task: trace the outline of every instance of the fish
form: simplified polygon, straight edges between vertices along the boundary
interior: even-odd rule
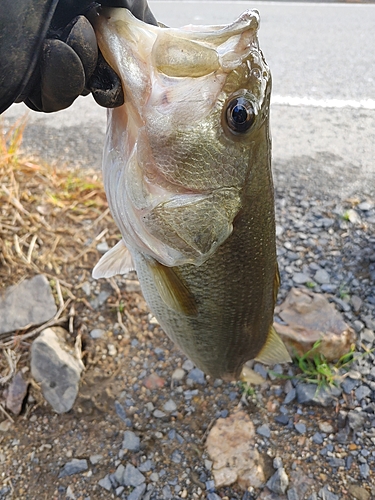
[[[93,270],[93,277],[97,279],[136,270],[145,300],[164,331],[201,370],[212,377],[236,381],[245,375],[245,362],[255,359],[267,364],[291,361],[288,352],[273,328],[273,315],[279,284],[279,275],[276,254],[274,196],[271,168],[270,108],[271,74],[258,43],[259,12],[249,9],[229,25],[169,27],[147,25],[122,8],[103,8],[93,22],[100,49],[106,61],[121,78],[125,99],[124,105],[108,111],[107,132],[103,158],[104,185],[111,212],[123,238],[102,257]]]

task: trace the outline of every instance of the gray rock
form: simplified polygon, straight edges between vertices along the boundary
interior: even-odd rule
[[[275,457],[273,460],[273,466],[275,470],[276,468],[276,470],[283,467],[283,462],[281,458],[282,457]]]
[[[267,438],[270,438],[271,434],[271,432],[269,426],[266,424],[264,424],[257,428],[256,432],[260,435]]]
[[[314,492],[306,499],[309,500],[317,500],[317,498],[318,498],[316,493]]]
[[[133,489],[135,490],[133,490],[127,497],[127,500],[141,500],[146,490],[146,484],[142,484]]]
[[[309,384],[301,383],[296,386],[297,394],[297,399],[299,403],[304,404],[315,404],[320,405],[325,407],[328,406],[336,399],[341,395],[341,389],[337,387],[333,387],[329,388],[324,387],[320,388],[313,384]]]
[[[175,450],[172,452],[171,459],[174,463],[180,463],[182,459],[182,455],[181,454],[178,450]]]
[[[336,468],[341,467],[345,467],[345,459],[334,457],[330,457],[329,459],[328,457],[328,462],[331,467]]]
[[[163,411],[156,409],[155,411],[154,409],[153,416],[156,418],[161,418],[159,419],[166,417],[166,415]]]
[[[294,426],[297,432],[299,432],[301,434],[305,434],[306,432],[306,425],[303,423],[296,423]]]
[[[106,332],[105,330],[101,329],[92,329],[90,333],[91,338],[96,339],[103,338],[105,336]]]
[[[355,391],[355,395],[357,400],[360,401],[370,395],[372,391],[371,390],[367,385],[360,385]]]
[[[98,483],[100,486],[108,491],[110,491],[112,488],[112,484],[110,480],[109,475],[106,475],[105,477],[98,481]]]
[[[172,413],[172,412],[176,411],[177,407],[176,403],[171,399],[170,399],[163,405],[163,409],[168,413]]]
[[[125,431],[123,440],[122,444],[122,448],[128,450],[137,452],[140,448],[140,439],[134,432],[130,431]]]
[[[371,344],[373,343],[375,339],[375,335],[373,331],[367,328],[365,329],[364,329],[360,336],[361,340],[362,341]]]
[[[297,490],[294,488],[290,488],[287,492],[287,496],[288,500],[300,500],[300,496],[298,494]]]
[[[122,485],[123,485],[124,474],[125,472],[125,468],[121,463],[117,468],[114,474],[114,478],[117,484]]]
[[[97,249],[99,253],[104,254],[109,250],[108,242],[104,241],[102,242],[101,242],[96,245],[96,249]]]
[[[273,492],[277,494],[284,494],[289,484],[289,479],[286,473],[284,468],[279,468],[268,481],[266,485]]]
[[[0,334],[11,332],[21,329],[29,325],[36,325],[41,324],[51,319],[55,316],[57,309],[53,295],[48,281],[46,277],[42,275],[38,275],[30,279],[22,281],[20,284],[9,287],[0,295]]]
[[[359,465],[360,474],[362,478],[367,479],[370,473],[370,468],[368,464],[366,463]]]
[[[6,400],[6,406],[14,415],[19,415],[21,411],[23,402],[27,393],[28,385],[24,380],[21,372],[17,372],[8,387],[7,395]]]
[[[154,482],[158,482],[159,480],[159,474],[155,472],[153,472],[150,476],[150,480]]]
[[[268,370],[264,367],[265,366],[259,363],[256,363],[254,366],[254,371],[260,375],[265,379],[267,379],[268,374]]]
[[[87,460],[83,459],[72,459],[70,462],[66,463],[60,472],[58,477],[61,478],[79,473],[87,470],[88,469],[88,465]]]
[[[354,311],[357,312],[359,311],[363,303],[361,298],[356,295],[352,295],[350,299],[350,302],[352,306]]]
[[[171,490],[169,486],[167,485],[168,486],[164,486],[162,490],[162,496],[163,500],[172,500],[173,496],[171,492]]]
[[[188,359],[183,363],[182,367],[185,371],[189,371],[193,369],[195,365],[194,364],[190,359]]]
[[[153,468],[153,464],[152,464],[151,460],[147,459],[147,460],[139,465],[138,470],[141,472],[148,472]]]
[[[97,455],[91,455],[89,458],[90,461],[92,465],[96,465],[101,462],[102,458],[103,460],[103,455],[99,454],[95,454]]]
[[[123,492],[125,488],[123,487],[125,486],[121,486],[117,487],[115,491],[116,495],[117,496],[119,497]]]
[[[321,433],[317,432],[312,436],[312,438],[313,442],[317,444],[322,444],[324,440],[324,439]]]
[[[346,394],[350,394],[359,384],[360,382],[349,377],[347,377],[341,382],[341,386]]]
[[[330,277],[328,273],[325,269],[320,269],[315,273],[314,278],[315,281],[320,284],[329,284],[330,282]]]
[[[365,202],[361,202],[357,207],[359,210],[363,211],[367,211],[371,210],[373,206],[370,202],[364,201]]]
[[[135,487],[140,485],[145,482],[145,476],[135,467],[131,464],[129,462],[126,466],[125,471],[123,477],[123,485],[128,486],[133,486]]]
[[[355,431],[360,430],[363,428],[366,418],[365,414],[357,411],[352,410],[348,412],[348,417],[347,415],[349,426],[350,428]]]
[[[285,398],[283,403],[286,404],[288,404],[292,402],[296,397],[296,389],[294,388],[292,388],[288,393]]]
[[[44,397],[51,405],[57,413],[63,413],[69,411],[72,407],[77,396],[81,372],[84,366],[81,360],[76,358],[69,350],[65,342],[62,334],[63,330],[56,328],[49,328],[42,331],[39,337],[32,343],[31,352],[31,372],[34,379],[40,384]]]
[[[295,273],[292,277],[293,282],[297,284],[304,284],[309,281],[311,281],[311,278],[307,275],[303,273]]]
[[[188,374],[187,378],[191,380],[196,383],[203,385],[206,383],[205,376],[204,372],[201,370],[197,368],[193,368]]]
[[[207,500],[220,500],[223,498],[221,497],[215,493],[213,492],[211,492],[207,494]]]
[[[327,486],[324,486],[319,492],[319,497],[323,500],[339,500],[339,496],[329,491]]]
[[[185,376],[186,372],[182,368],[178,368],[173,372],[172,377],[172,379],[177,381],[181,381]]]

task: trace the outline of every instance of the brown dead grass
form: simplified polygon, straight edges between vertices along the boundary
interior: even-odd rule
[[[48,277],[60,307],[56,317],[48,324],[60,324],[69,318],[62,316],[69,310],[75,310],[78,302],[85,299],[77,298],[76,292],[85,277],[89,276],[93,267],[100,257],[95,247],[104,237],[110,246],[119,240],[118,231],[110,214],[99,172],[87,169],[81,171],[50,166],[23,156],[20,148],[26,120],[22,119],[7,130],[0,129],[0,293],[10,286],[40,273]],[[42,325],[41,327],[3,335],[0,339],[0,348],[5,349],[13,348],[16,343],[37,333],[48,325]]]

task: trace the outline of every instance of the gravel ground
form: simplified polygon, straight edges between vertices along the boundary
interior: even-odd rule
[[[339,389],[326,396],[325,406],[304,404],[310,388],[294,379],[284,380],[269,374],[266,382],[249,395],[243,394],[239,386],[207,378],[174,347],[151,317],[135,279],[116,279],[124,301],[123,321],[129,333],[125,334],[118,322],[115,309],[116,286],[105,281],[93,282],[86,271],[78,270],[71,280],[80,282],[82,295],[92,305],[82,309],[76,326],[83,334],[86,370],[75,406],[68,414],[56,415],[43,400],[37,387],[32,387],[23,413],[9,426],[7,421],[0,424],[0,499],[82,499],[121,498],[129,500],[186,499],[206,498],[210,500],[228,499],[313,500],[375,499],[375,356],[369,350],[375,348],[375,230],[374,185],[343,199],[339,195],[344,178],[308,183],[305,177],[324,172],[327,159],[323,154],[319,159],[304,158],[304,170],[296,163],[274,165],[275,173],[278,250],[282,282],[279,298],[281,302],[292,286],[307,287],[328,297],[358,334],[356,359]],[[271,479],[265,488],[242,491],[237,485],[216,489],[212,479],[212,464],[204,446],[209,430],[218,418],[225,418],[242,407],[249,415],[256,429],[255,446],[263,458],[265,475]],[[275,371],[293,376],[298,372],[295,366],[276,366]],[[260,364],[256,369],[266,374]]]

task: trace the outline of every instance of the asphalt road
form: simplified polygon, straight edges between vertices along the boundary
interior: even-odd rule
[[[158,19],[168,25],[228,23],[249,7],[258,9],[261,16],[260,43],[273,74],[273,89],[271,122],[273,141],[273,162],[277,181],[286,189],[291,182],[303,185],[311,192],[319,192],[326,197],[336,196],[342,198],[363,192],[363,197],[375,195],[375,73],[375,4],[308,3],[227,1],[149,0],[150,6]],[[82,166],[99,166],[105,131],[105,110],[99,108],[90,97],[80,98],[67,110],[49,116],[30,112],[24,144],[26,148],[62,165],[76,163]],[[25,112],[24,105],[14,105],[4,114],[6,123]]]

